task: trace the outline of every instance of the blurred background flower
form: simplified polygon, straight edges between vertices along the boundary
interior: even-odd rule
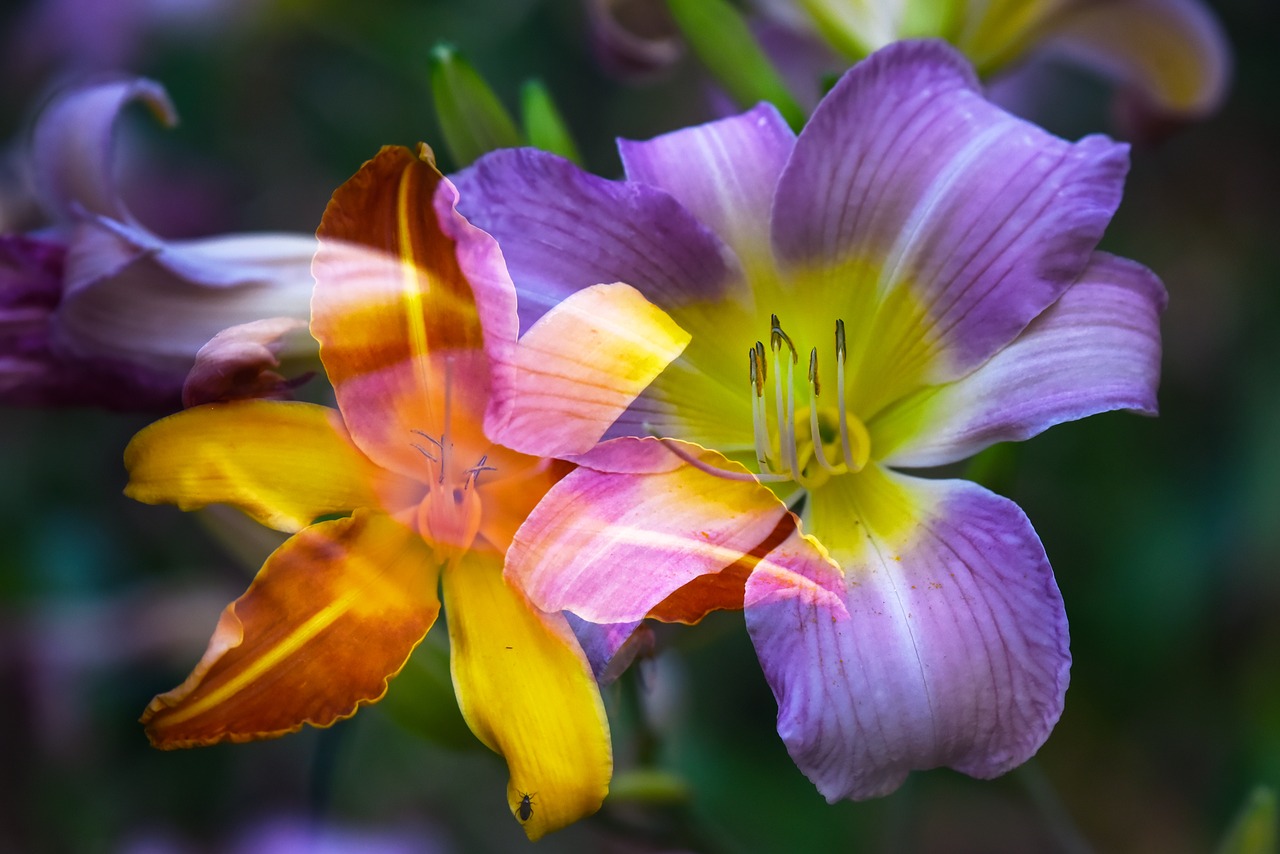
[[[694,628],[657,627],[656,652],[603,692],[614,730],[617,777],[599,816],[539,841],[538,851],[770,850],[975,851],[1134,850],[1185,853],[1212,850],[1257,784],[1280,785],[1280,428],[1280,215],[1273,192],[1280,184],[1280,67],[1274,60],[1280,10],[1252,0],[1206,0],[1234,47],[1235,82],[1218,112],[1134,156],[1124,200],[1101,248],[1152,267],[1169,288],[1159,419],[1103,415],[980,458],[982,481],[1024,507],[1045,544],[1072,621],[1072,682],[1061,721],[1029,770],[983,784],[944,770],[918,775],[888,799],[828,806],[796,769],[774,735],[776,707],[737,615],[721,615]],[[404,833],[453,851],[519,851],[524,835],[508,816],[502,763],[449,723],[446,653],[429,638],[384,703],[327,732],[179,754],[151,750],[135,718],[150,696],[175,684],[199,655],[224,603],[246,586],[250,566],[180,511],[137,506],[123,497],[122,449],[146,419],[132,414],[5,407],[0,413],[0,651],[0,752],[10,795],[0,801],[0,850],[126,851],[153,840],[174,850],[225,851],[283,815],[373,836]],[[226,13],[227,27],[172,28],[146,16],[121,72],[162,82],[183,118],[174,129],[127,119],[118,176],[133,213],[166,240],[247,231],[313,232],[331,192],[384,143],[432,142],[451,169],[431,107],[427,58],[438,39],[454,42],[510,109],[528,77],[543,79],[580,145],[584,166],[609,178],[620,175],[613,137],[645,138],[708,118],[700,68],[685,61],[641,89],[600,73],[582,0],[389,0],[376,6],[281,0],[262,14]],[[44,2],[29,0],[0,7],[2,40],[65,59],[28,64],[0,92],[0,139],[19,140],[55,83],[66,85],[75,64],[26,23]],[[1070,138],[1110,126],[1110,91],[1096,80],[1069,70],[1049,128]],[[0,170],[0,216],[7,232],[37,227],[8,156]],[[397,700],[431,709],[438,723],[407,730],[398,721],[424,719]]]
[[[224,330],[274,317],[304,324],[309,315],[313,238],[305,234],[246,233],[168,241],[139,222],[125,205],[115,181],[114,134],[121,113],[134,101],[146,105],[165,125],[177,122],[173,107],[160,84],[141,78],[120,78],[87,83],[59,92],[42,110],[35,123],[26,164],[47,227],[29,234],[0,234],[0,401],[32,405],[96,405],[114,409],[176,409],[186,376],[207,342]],[[294,338],[282,357],[302,360],[316,351],[308,340]],[[217,361],[217,348],[203,351],[207,363]],[[280,367],[273,352],[270,367]]]

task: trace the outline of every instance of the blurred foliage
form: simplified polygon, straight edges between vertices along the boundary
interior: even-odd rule
[[[1279,851],[1276,796],[1275,790],[1267,787],[1259,787],[1252,792],[1226,837],[1217,849],[1217,854],[1274,854]]]
[[[976,473],[1024,507],[1051,555],[1071,620],[1074,663],[1064,716],[1030,771],[982,783],[945,770],[916,775],[895,795],[868,803],[827,805],[795,768],[774,730],[776,709],[738,615],[718,615],[697,628],[662,627],[658,655],[604,691],[614,728],[619,787],[599,816],[539,842],[539,851],[648,851],[676,845],[707,851],[837,850],[975,852],[1073,851],[1077,839],[1101,851],[1203,852],[1259,850],[1280,780],[1280,249],[1280,159],[1280,66],[1273,58],[1280,17],[1273,3],[1215,1],[1238,51],[1235,91],[1221,113],[1135,154],[1125,201],[1102,247],[1155,268],[1170,289],[1160,419],[1107,414],[984,456]],[[502,762],[470,740],[447,696],[441,649],[424,645],[381,706],[323,732],[307,731],[277,741],[172,753],[151,751],[135,719],[152,695],[177,685],[200,654],[222,607],[242,590],[254,569],[218,544],[192,515],[125,501],[120,451],[146,418],[89,412],[3,410],[0,422],[0,691],[0,756],[9,794],[0,801],[0,851],[265,851],[251,841],[277,816],[369,834],[400,832],[416,851],[516,851],[527,843],[506,809]],[[698,63],[685,62],[651,85],[634,88],[604,76],[592,61],[585,14],[577,0],[385,0],[377,4],[291,0],[245,4],[201,27],[140,29],[123,70],[149,75],[167,85],[183,121],[174,131],[132,126],[126,175],[190,194],[176,216],[145,196],[131,203],[142,219],[175,233],[262,228],[312,231],[332,190],[382,145],[443,141],[430,106],[429,51],[443,39],[457,45],[504,105],[520,104],[524,81],[541,79],[593,172],[618,174],[614,137],[644,138],[709,117]],[[42,0],[0,9],[7,85],[0,90],[0,134],[20,145],[25,124],[49,88],[73,75],[76,54],[39,56],[23,29]],[[1107,126],[1105,91],[1083,79],[1052,130],[1073,136]],[[397,721],[426,725],[444,738],[421,739]]]

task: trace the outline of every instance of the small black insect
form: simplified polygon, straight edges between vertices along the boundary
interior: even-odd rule
[[[521,800],[516,810],[516,815],[521,822],[526,822],[533,816],[533,794],[527,794],[522,792]]]

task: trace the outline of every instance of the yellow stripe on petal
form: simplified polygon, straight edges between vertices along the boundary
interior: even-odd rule
[[[509,809],[532,840],[597,811],[607,792],[612,770],[612,755],[607,721],[591,669],[562,615],[537,612],[518,591],[504,583],[500,557],[471,553],[445,570],[443,586],[452,650],[452,673],[461,711],[478,738],[506,759],[510,773],[507,795]]]
[[[443,231],[434,206],[434,196],[443,179],[436,166],[402,147],[386,147],[334,193],[317,232],[320,242],[313,267],[316,285],[312,306],[312,333],[320,343],[320,355],[355,443],[383,466],[407,473],[422,469],[422,456],[413,448],[415,430],[438,438],[449,429],[453,412],[478,423],[487,401],[488,370],[479,315],[472,289],[458,262],[455,241]]]
[[[381,471],[353,446],[336,411],[312,404],[253,400],[202,406],[167,417],[138,432],[125,450],[124,461],[131,477],[124,494],[148,504],[172,503],[187,511],[218,503],[235,506],[265,525],[283,531],[297,531],[321,515],[378,505],[380,493],[387,502],[408,485]]]
[[[436,587],[438,572],[431,552],[416,534],[381,513],[360,512],[348,518],[317,524],[295,535],[271,556],[247,592],[223,612],[205,655],[181,687],[153,699],[141,719],[153,744],[165,749],[271,737],[298,730],[304,723],[324,728],[353,714],[360,705],[377,701],[434,621],[439,609]]]

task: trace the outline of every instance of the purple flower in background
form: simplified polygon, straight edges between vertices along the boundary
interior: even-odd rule
[[[540,349],[520,362],[522,398],[490,410],[489,436],[530,453],[592,404],[594,391],[562,381],[581,341],[538,333],[571,295],[598,283],[627,282],[668,313],[692,338],[579,467],[553,487],[515,536],[506,571],[538,607],[613,626],[600,639],[617,644],[616,626],[648,617],[688,623],[717,608],[745,608],[746,625],[779,705],[778,729],[794,760],[828,800],[886,795],[914,769],[948,766],[985,779],[1029,759],[1046,739],[1062,711],[1070,664],[1065,609],[1041,542],[1018,506],[973,483],[905,473],[959,461],[997,442],[1026,439],[1053,425],[1115,408],[1155,413],[1164,288],[1145,267],[1094,250],[1121,197],[1128,150],[1100,135],[1066,143],[984,101],[970,65],[940,42],[903,42],[886,48],[854,67],[831,91],[798,138],[768,104],[728,119],[620,146],[627,180],[605,181],[541,151],[493,152],[456,178],[464,215],[498,239],[520,296],[521,326]]]
[[[281,394],[287,385],[276,371],[282,359],[314,355],[314,343],[288,333],[308,319],[314,238],[298,234],[236,234],[189,240],[164,240],[137,221],[123,203],[113,179],[113,130],[119,114],[130,102],[141,101],[166,125],[177,119],[162,87],[144,79],[122,79],[71,88],[54,99],[40,115],[32,136],[31,169],[42,206],[55,225],[38,234],[0,236],[0,403],[31,405],[89,405],[120,409],[176,409],[181,405],[183,386],[201,348],[224,329],[276,317],[276,337],[259,342],[257,365],[244,365],[245,347],[240,346],[225,371],[209,364],[228,350],[215,345],[206,351],[204,376],[213,386],[187,389],[188,402],[200,402],[231,388],[256,394]],[[260,384],[245,376],[252,372],[267,378]]]

